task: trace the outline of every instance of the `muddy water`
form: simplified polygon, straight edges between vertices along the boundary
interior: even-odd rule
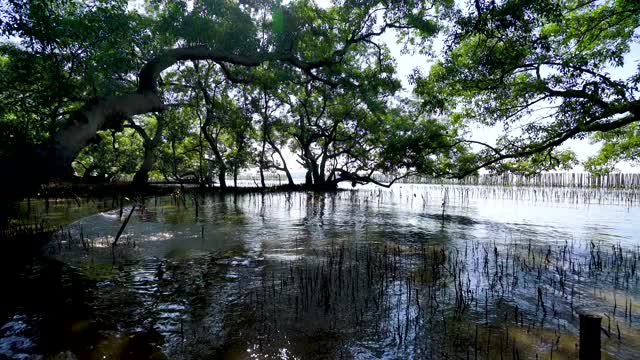
[[[168,197],[140,200],[116,248],[110,245],[131,207],[100,212],[87,216],[73,215],[108,208],[108,202],[71,202],[47,212],[33,204],[40,218],[79,217],[54,237],[41,255],[22,268],[2,275],[0,311],[0,358],[134,358],[227,358],[231,359],[388,358],[577,358],[578,313],[587,312],[603,315],[603,354],[604,358],[640,358],[640,295],[636,265],[640,256],[640,212],[634,192],[595,192],[561,189],[513,189],[400,185],[391,189],[367,188],[326,194],[300,193]]]

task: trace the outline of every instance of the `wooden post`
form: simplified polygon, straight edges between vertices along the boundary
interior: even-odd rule
[[[601,317],[593,314],[579,314],[580,324],[579,360],[601,360],[601,355],[600,351],[601,345],[600,331],[601,327]]]

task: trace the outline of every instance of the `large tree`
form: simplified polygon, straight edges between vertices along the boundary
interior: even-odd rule
[[[2,62],[0,69],[0,102],[2,126],[7,130],[0,147],[0,158],[4,166],[15,169],[15,174],[2,180],[22,185],[25,180],[45,180],[58,171],[50,172],[57,167],[42,160],[56,158],[56,152],[46,153],[45,149],[57,149],[54,140],[68,119],[76,117],[77,110],[84,103],[98,103],[96,99],[118,91],[128,91],[133,88],[135,78],[130,76],[130,67],[143,66],[137,59],[140,52],[146,49],[149,38],[145,33],[145,19],[136,14],[126,12],[126,1],[115,1],[88,3],[73,1],[40,1],[13,0],[4,2],[0,16],[0,31],[5,40],[0,47]],[[85,146],[99,139],[95,133],[85,141]],[[70,174],[72,157],[65,162],[65,172]],[[38,144],[39,154],[34,160],[34,144]],[[111,129],[123,130],[114,124]],[[4,139],[16,139],[9,143]]]
[[[257,88],[253,95],[252,102],[253,111],[257,114],[258,124],[257,134],[259,134],[258,142],[259,152],[257,164],[259,169],[260,178],[262,187],[266,187],[264,171],[274,170],[284,172],[287,178],[289,187],[295,185],[283,151],[290,142],[289,133],[290,125],[284,120],[286,117],[284,96],[282,92],[267,85],[262,85]]]
[[[2,27],[4,35],[19,38],[23,53],[48,55],[56,59],[59,71],[79,79],[79,89],[63,84],[65,100],[74,101],[56,114],[56,128],[46,142],[36,148],[35,161],[41,164],[41,180],[56,177],[68,177],[71,173],[71,164],[79,152],[95,138],[97,131],[110,129],[121,130],[125,120],[135,115],[166,110],[166,105],[159,94],[162,72],[186,61],[200,60],[215,63],[230,78],[235,78],[238,68],[253,68],[263,64],[272,64],[333,87],[353,82],[343,66],[345,58],[355,46],[363,46],[375,49],[381,46],[375,42],[377,36],[394,27],[406,32],[412,29],[434,33],[434,21],[424,19],[433,6],[410,2],[393,4],[375,1],[358,2],[357,8],[350,2],[322,10],[309,1],[297,1],[284,5],[259,1],[240,4],[231,1],[213,0],[150,2],[145,15],[127,12],[125,0],[115,0],[86,4],[74,1],[11,0]],[[418,15],[405,17],[406,13]],[[69,68],[74,63],[78,68]]]

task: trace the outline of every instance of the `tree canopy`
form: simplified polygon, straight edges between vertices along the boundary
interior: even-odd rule
[[[453,30],[448,34],[446,56],[431,68],[429,75],[416,75],[417,91],[427,109],[440,112],[465,123],[474,121],[491,126],[502,125],[505,135],[494,144],[480,144],[484,147],[476,155],[474,166],[458,175],[466,175],[483,167],[498,171],[520,169],[531,171],[567,166],[575,162],[574,154],[557,148],[569,139],[582,139],[596,133],[619,129],[640,120],[640,101],[638,97],[639,71],[624,79],[616,73],[625,63],[625,56],[639,39],[640,7],[636,1],[539,1],[515,0],[501,2],[489,1],[475,1],[472,9],[457,16]]]
[[[279,172],[293,184],[292,167],[305,168],[307,186],[334,187],[340,182],[373,183],[377,174],[385,174],[397,179],[411,175],[459,177],[477,173],[480,169],[526,173],[572,167],[577,161],[576,155],[560,146],[567,140],[590,137],[605,142],[602,152],[585,164],[592,171],[610,170],[614,161],[635,159],[635,133],[640,114],[638,95],[639,70],[625,78],[615,72],[627,63],[626,56],[639,38],[640,8],[635,1],[521,0],[453,2],[449,0],[413,1],[340,0],[323,7],[310,0],[278,1],[193,0],[189,1],[148,0],[133,8],[125,0],[8,0],[1,10],[0,27],[4,40],[0,46],[0,160],[25,177],[37,183],[77,176],[87,181],[131,180],[142,185],[152,178],[226,186],[228,176],[235,180],[243,170],[256,169],[264,187],[266,174]],[[404,92],[397,71],[398,64],[381,35],[392,33],[408,52],[420,52],[432,57],[435,63],[423,72],[416,70],[410,80],[415,86],[413,96]],[[479,142],[470,137],[473,123],[502,127],[505,134],[494,143]]]

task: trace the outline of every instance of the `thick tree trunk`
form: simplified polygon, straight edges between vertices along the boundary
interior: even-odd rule
[[[319,188],[323,187],[325,182],[324,175],[319,172],[318,165],[314,162],[312,162],[312,170],[313,182],[315,187]]]
[[[153,138],[149,137],[145,130],[134,122],[131,120],[127,126],[132,128],[143,138],[143,151],[144,149],[143,163],[134,176],[133,181],[133,185],[137,187],[141,187],[146,185],[149,179],[149,173],[153,168],[155,160],[156,150],[161,140],[163,130],[165,123],[163,116],[159,115],[156,115],[157,125],[155,134]]]
[[[305,177],[305,184],[308,188],[309,187],[313,186],[313,179],[310,168],[309,170],[308,168]]]
[[[149,169],[141,168],[140,168],[134,175],[132,183],[133,186],[138,188],[146,186],[148,182],[149,178]]]
[[[262,188],[266,188],[265,180],[264,175],[264,164],[265,162],[264,157],[265,151],[266,139],[263,135],[261,154],[260,155],[259,173],[260,173],[261,186]]]
[[[320,179],[318,171],[318,165],[316,159],[311,151],[309,142],[301,142],[302,146],[302,154],[301,158],[304,160],[304,164],[307,170],[305,186],[320,187],[324,179]]]
[[[66,123],[55,135],[53,139],[53,144],[41,145],[36,149],[36,156],[46,173],[45,176],[49,178],[70,178],[74,172],[70,166],[80,151],[88,145],[100,130],[114,129],[121,130],[123,120],[134,115],[157,111],[161,111],[165,108],[159,96],[152,92],[145,92],[127,95],[104,98],[88,104],[73,114]]]
[[[305,161],[313,179],[313,186],[317,188],[322,187],[324,183],[324,174],[320,174],[319,170],[319,166],[316,158],[310,148],[310,143],[307,143],[304,148],[304,155]]]
[[[234,188],[237,188],[238,169],[235,165],[233,168],[233,174]]]
[[[261,186],[263,189],[266,188],[265,178],[264,176],[264,172],[262,167],[260,167],[259,172],[260,174]]]
[[[198,157],[199,164],[198,168],[200,183],[199,181],[199,186],[201,190],[204,190],[210,181],[208,180],[209,176],[207,175],[205,176],[203,163],[204,159],[204,148],[202,139],[202,135],[201,126],[200,128],[200,132],[198,138],[198,148],[199,150]]]
[[[172,170],[174,179],[177,179],[178,177],[177,170],[177,166],[176,157],[177,159],[176,152],[175,140],[174,138],[171,142],[172,155]]]
[[[280,150],[270,138],[266,140],[268,143],[276,153],[277,153],[280,158],[282,162],[282,171],[284,171],[286,175],[288,180],[288,184],[291,186],[295,185],[293,178],[287,166],[285,159]]]
[[[226,169],[223,164],[221,168],[220,168],[218,173],[219,185],[221,188],[225,188],[227,187],[226,182]]]
[[[227,187],[226,182],[226,169],[227,169],[222,156],[218,149],[216,140],[209,132],[207,126],[208,122],[202,126],[201,130],[212,151],[213,152],[219,167],[218,176],[219,181],[219,185],[222,189]]]
[[[293,186],[295,185],[293,178],[291,174],[283,160],[283,168],[288,180],[288,185]]]
[[[324,148],[322,154],[322,159],[321,159],[318,172],[320,177],[322,178],[322,182],[323,186],[327,182],[326,171],[327,155],[328,151],[329,143],[326,144]]]
[[[133,178],[133,185],[137,187],[145,186],[149,179],[149,172],[152,170],[155,159],[155,147],[150,144],[148,145],[145,144],[144,149],[144,155],[143,162],[141,166],[135,174]]]

